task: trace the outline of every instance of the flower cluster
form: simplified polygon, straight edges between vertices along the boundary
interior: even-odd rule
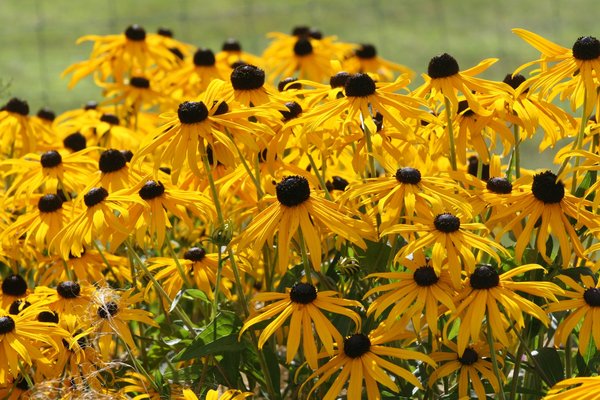
[[[239,42],[229,38],[218,52],[180,42],[165,28],[154,34],[132,24],[120,35],[82,37],[93,44],[90,57],[65,69],[71,87],[90,75],[102,91],[102,100],[57,115],[45,108],[33,116],[26,101],[13,97],[0,110],[0,175],[2,182],[0,253],[0,397],[103,398],[243,399],[249,397],[275,399],[450,398],[527,398],[575,396],[598,387],[597,362],[600,351],[600,284],[595,253],[600,250],[599,181],[600,41],[590,36],[580,37],[569,50],[521,28],[513,31],[542,54],[497,82],[477,77],[497,61],[491,58],[462,71],[456,58],[446,53],[433,57],[415,90],[409,87],[416,73],[379,56],[374,45],[345,43],[307,26],[295,27],[291,34],[275,33],[261,57],[245,52]],[[531,171],[521,165],[523,142],[540,136],[540,150],[560,146],[553,166]],[[555,101],[567,100],[572,110],[562,110]]]

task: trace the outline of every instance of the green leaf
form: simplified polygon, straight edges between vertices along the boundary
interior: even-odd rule
[[[544,373],[549,380],[552,386],[553,385],[562,380],[565,379],[563,367],[561,358],[557,350],[553,348],[546,347],[537,349],[533,356],[544,369]]]
[[[221,311],[205,328],[191,343],[191,344],[174,357],[174,361],[181,361],[227,351],[239,351],[243,346],[237,339],[239,328],[242,324],[236,313],[229,311]]]
[[[387,263],[391,250],[391,248],[384,242],[374,242],[366,240],[367,248],[364,250],[356,247],[356,254],[361,266],[365,268],[367,273],[380,272],[387,271]]]
[[[195,299],[198,299],[206,303],[210,304],[211,302],[208,298],[206,294],[202,291],[198,289],[187,289],[184,293]]]

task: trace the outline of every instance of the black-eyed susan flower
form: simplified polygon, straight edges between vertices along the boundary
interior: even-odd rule
[[[15,301],[23,299],[30,294],[30,289],[28,288],[28,284],[24,277],[21,274],[13,273],[5,276],[2,281],[0,297],[0,308],[5,310]]]
[[[592,338],[597,351],[600,350],[600,287],[596,279],[593,276],[581,274],[580,279],[583,285],[580,284],[570,277],[565,275],[561,275],[556,277],[571,289],[560,294],[568,299],[561,300],[548,306],[548,312],[567,311],[569,312],[561,323],[557,326],[555,337],[556,344],[563,344],[567,343],[567,338],[581,321],[578,337],[579,352],[584,355],[590,346]]]
[[[384,323],[367,335],[362,333],[357,333],[347,337],[342,341],[338,342],[337,351],[334,357],[310,375],[304,385],[319,377],[309,393],[308,398],[318,389],[327,383],[334,374],[339,373],[333,382],[326,388],[327,392],[323,395],[319,393],[320,398],[324,400],[332,400],[337,399],[347,382],[347,399],[360,399],[364,390],[369,400],[381,399],[379,384],[397,393],[399,389],[397,383],[388,374],[392,374],[418,388],[422,388],[421,382],[408,369],[386,359],[388,357],[400,360],[416,360],[434,366],[435,362],[428,356],[417,351],[397,348],[383,345],[397,339],[396,333],[389,333],[389,328]]]
[[[455,293],[448,273],[445,269],[438,275],[430,264],[423,252],[416,252],[409,258],[405,258],[401,264],[408,270],[404,272],[390,272],[369,274],[366,278],[388,279],[390,283],[377,285],[367,292],[364,297],[378,295],[368,307],[367,315],[373,315],[376,319],[388,309],[392,307],[387,315],[386,324],[391,325],[396,319],[402,319],[402,326],[406,326],[408,322],[412,321],[416,333],[421,332],[421,321],[423,314],[431,332],[435,335],[438,329],[438,319],[441,313],[449,310],[455,311],[454,297]]]
[[[69,83],[70,88],[76,85],[79,80],[88,75],[94,73],[100,81],[107,82],[112,77],[118,82],[123,82],[129,72],[138,70],[145,71],[151,67],[156,66],[167,71],[173,68],[178,62],[177,56],[170,50],[163,37],[153,33],[147,33],[145,29],[138,25],[130,25],[123,34],[102,36],[96,35],[87,35],[78,39],[77,44],[87,41],[93,41],[94,45],[89,59],[72,65],[63,72],[63,76],[73,74]]]
[[[308,130],[318,127],[331,119],[340,119],[339,127],[342,134],[349,124],[356,126],[364,124],[371,134],[377,131],[375,119],[376,113],[380,113],[387,122],[401,130],[411,126],[405,121],[411,119],[430,119],[429,114],[419,107],[425,105],[420,99],[396,93],[397,91],[405,89],[409,82],[405,76],[401,76],[391,83],[375,82],[372,77],[365,73],[358,73],[345,78],[343,96],[328,101],[314,108],[309,112],[305,113],[296,121],[305,125]]]
[[[502,245],[476,232],[487,232],[487,228],[481,223],[461,221],[461,216],[446,212],[442,212],[432,217],[411,217],[411,224],[396,224],[382,232],[381,235],[397,234],[404,235],[408,241],[410,235],[417,234],[418,238],[412,240],[399,251],[395,258],[396,262],[414,252],[432,247],[431,262],[436,272],[440,273],[443,261],[447,259],[447,264],[454,287],[458,289],[461,285],[461,275],[463,270],[469,273],[473,272],[476,264],[475,249],[479,249],[480,251],[489,255],[499,263],[501,259],[496,252],[498,251],[505,255],[509,255]],[[437,208],[434,203],[434,213]]]
[[[487,398],[486,394],[486,390],[482,382],[483,377],[491,384],[494,393],[499,393],[503,382],[499,382],[497,377],[494,373],[492,363],[489,359],[491,353],[489,345],[479,342],[471,345],[460,351],[455,343],[448,341],[445,345],[449,351],[440,351],[431,353],[431,358],[435,361],[440,364],[429,376],[429,386],[433,387],[439,379],[446,377],[458,371],[458,395],[460,399],[464,399],[468,398],[469,386],[473,388],[478,398],[483,399]],[[497,355],[499,364],[503,366],[504,360]],[[504,376],[500,370],[500,378],[504,380]],[[493,351],[498,352],[497,347]]]
[[[35,361],[48,363],[49,361],[42,352],[44,348],[51,347],[57,350],[62,346],[61,340],[69,336],[67,332],[53,323],[38,321],[37,317],[40,311],[40,306],[32,305],[15,314],[8,314],[4,309],[0,309],[0,346],[3,355],[0,359],[0,385],[5,384],[9,376],[16,378],[21,370],[21,365],[31,366]]]
[[[501,219],[506,222],[503,228],[503,233],[513,228],[516,224],[520,224],[526,221],[521,234],[517,239],[515,250],[516,259],[520,260],[532,237],[536,237],[535,244],[539,253],[549,264],[553,261],[548,257],[546,244],[550,234],[558,240],[562,258],[562,266],[567,267],[574,251],[578,257],[585,257],[583,246],[575,229],[584,226],[588,228],[594,228],[597,224],[593,215],[582,207],[582,200],[569,193],[564,184],[552,171],[546,171],[530,176],[524,176],[513,183],[512,194],[506,200],[507,209],[497,213],[487,224],[491,224]],[[533,234],[536,227],[538,227],[537,234]],[[575,220],[575,227],[571,220]]]
[[[147,242],[148,237],[151,241],[154,237],[158,246],[162,247],[166,234],[166,230],[172,227],[167,212],[175,216],[189,225],[194,225],[188,214],[188,212],[203,220],[205,224],[209,223],[215,216],[214,206],[209,198],[200,192],[186,191],[178,189],[174,186],[157,180],[142,179],[138,184],[130,188],[113,193],[113,199],[128,205],[128,216],[126,224],[135,235],[138,244],[142,245]]]
[[[49,143],[52,136],[52,130],[40,121],[29,116],[29,106],[26,101],[16,98],[11,98],[0,110],[0,129],[3,133],[0,139],[0,155],[4,158],[18,157],[37,150],[42,143]]]
[[[461,71],[455,58],[447,53],[435,56],[429,62],[427,74],[421,75],[426,82],[414,91],[415,96],[423,98],[428,98],[430,102],[436,101],[444,103],[446,97],[451,105],[451,113],[456,113],[459,108],[459,98],[458,93],[460,93],[465,97],[469,107],[474,112],[481,115],[490,115],[491,111],[484,109],[480,104],[474,93],[482,93],[503,92],[504,88],[503,84],[474,77],[495,63],[498,59],[488,59],[484,60],[477,65],[469,69]],[[435,110],[436,106],[432,103],[431,109]]]
[[[253,393],[249,392],[243,392],[236,389],[232,389],[226,390],[221,393],[217,390],[209,389],[206,395],[205,400],[243,400],[253,395]],[[184,400],[199,400],[189,389],[183,391]]]
[[[570,49],[558,45],[532,32],[522,29],[513,29],[514,33],[541,52],[541,58],[520,67],[517,71],[534,64],[540,63],[543,67],[539,73],[530,78],[519,88],[520,92],[528,89],[533,92],[539,90],[543,99],[547,97],[551,100],[557,95],[561,94],[561,99],[569,98],[573,111],[585,103],[584,115],[589,116],[596,105],[598,97],[597,88],[600,83],[600,41],[592,36],[583,36],[578,38]],[[563,81],[567,83],[561,85]]]
[[[325,291],[319,292],[312,284],[299,282],[285,293],[268,292],[257,294],[253,300],[257,302],[275,301],[260,309],[257,315],[251,315],[241,328],[240,335],[255,324],[275,318],[265,328],[259,337],[258,347],[262,348],[267,340],[289,319],[289,332],[287,337],[286,356],[287,364],[296,357],[301,340],[303,345],[303,353],[309,366],[315,370],[318,366],[318,350],[314,335],[315,330],[324,348],[326,353],[330,355],[334,354],[334,344],[343,342],[342,335],[322,311],[327,311],[345,316],[353,320],[356,329],[360,329],[361,321],[359,315],[348,307],[361,307],[360,302],[339,298],[335,291]]]
[[[137,321],[157,328],[158,324],[152,319],[152,314],[142,309],[129,308],[143,299],[143,293],[139,292],[134,294],[134,288],[122,292],[118,292],[108,288],[104,288],[96,291],[92,302],[94,306],[90,307],[91,312],[92,324],[95,328],[94,332],[98,335],[98,343],[104,360],[108,360],[111,349],[114,349],[113,334],[121,338],[131,352],[137,353],[137,347],[133,339],[128,323],[131,321]]]
[[[414,72],[406,66],[394,63],[379,56],[376,46],[372,44],[362,44],[355,48],[351,56],[343,60],[342,68],[350,73],[371,73],[386,81],[393,81],[395,73],[405,74],[410,78],[414,77]]]
[[[162,283],[166,292],[172,300],[183,286],[184,282],[188,281],[196,288],[202,291],[210,299],[214,299],[214,289],[218,281],[217,276],[219,269],[219,257],[218,253],[207,253],[203,247],[190,247],[183,254],[183,258],[153,257],[148,259],[149,270],[155,273],[155,279]],[[223,262],[221,269],[221,278],[219,284],[219,291],[229,298],[231,298],[230,283],[235,280],[232,268],[230,262]],[[245,263],[235,262],[239,267],[243,267]],[[249,272],[245,267],[242,271]]]
[[[414,216],[426,218],[431,215],[432,204],[439,204],[449,209],[453,209],[464,215],[470,215],[472,211],[470,206],[466,201],[466,192],[442,174],[432,171],[424,165],[423,170],[409,166],[398,168],[393,175],[389,174],[381,177],[370,179],[363,183],[359,183],[349,186],[342,198],[350,199],[362,196],[361,204],[367,204],[373,202],[377,202],[377,210],[382,220],[381,229],[384,230],[391,226]],[[455,193],[456,192],[462,193],[463,197]]]
[[[83,319],[91,305],[95,288],[88,283],[69,281],[62,281],[56,285],[56,288],[50,288],[42,286],[37,287],[31,297],[31,301],[41,301],[52,311],[58,314],[60,319],[67,318]]]
[[[260,67],[264,64],[262,58],[250,53],[244,51],[240,42],[240,41],[234,38],[228,38],[223,43],[221,47],[221,51],[215,55],[218,64],[225,68],[228,67],[232,69],[240,65],[245,64],[255,65]]]
[[[126,208],[118,202],[109,197],[108,191],[102,187],[95,187],[83,195],[83,205],[78,205],[74,217],[56,236],[50,243],[50,247],[56,246],[60,255],[65,259],[70,255],[80,256],[85,247],[91,247],[94,240],[106,241],[111,238],[113,239],[112,245],[117,248],[120,243],[117,238],[125,239],[130,231],[123,225],[123,221],[128,215]]]
[[[165,106],[174,102],[174,100],[154,87],[156,84],[147,76],[131,76],[126,82],[106,83],[98,83],[104,90],[104,96],[106,99],[106,104],[122,104],[125,110],[134,114],[134,119],[138,112],[142,110],[147,110],[157,106]]]
[[[132,152],[128,150],[107,149],[101,153],[97,165],[99,169],[88,177],[88,183],[84,191],[85,193],[94,187],[100,186],[111,192],[134,186],[141,181],[144,171],[136,168],[132,168],[129,164],[133,156]]]
[[[326,79],[334,72],[331,61],[339,57],[341,52],[334,47],[330,38],[324,39],[321,34],[316,37],[309,32],[301,32],[291,35],[275,32],[268,35],[273,41],[264,51],[262,57],[270,74],[272,81],[278,78],[282,78],[295,76],[301,79],[309,79],[317,82],[321,82]]]
[[[73,210],[71,202],[64,201],[61,195],[51,193],[39,197],[35,195],[30,203],[35,203],[36,205],[32,207],[27,207],[24,213],[19,216],[16,221],[9,225],[0,235],[0,240],[4,240],[8,238],[14,239],[25,235],[25,246],[30,241],[34,243],[40,251],[47,249],[49,244],[53,239],[66,225],[70,220]]]
[[[266,196],[264,200],[272,203],[254,217],[239,239],[239,247],[244,248],[250,246],[259,254],[267,241],[272,242],[277,231],[278,264],[280,273],[284,273],[288,267],[288,262],[292,252],[291,241],[300,229],[308,250],[313,269],[320,270],[322,254],[322,244],[321,237],[336,234],[362,248],[367,247],[364,239],[373,238],[374,233],[373,229],[367,222],[347,216],[339,206],[332,202],[312,193],[307,179],[301,176],[288,176],[276,185],[276,196]]]
[[[50,150],[41,154],[30,153],[20,158],[14,158],[3,161],[0,166],[9,168],[2,174],[12,182],[6,193],[7,197],[13,196],[18,199],[23,195],[28,199],[35,192],[39,190],[46,193],[57,193],[60,189],[66,193],[78,193],[88,184],[88,176],[94,169],[96,162],[89,154],[92,149],[88,149],[68,154],[62,154],[56,150]]]
[[[177,99],[193,98],[207,89],[211,81],[215,79],[226,80],[231,72],[229,65],[224,65],[221,63],[217,63],[215,55],[211,49],[205,48],[199,48],[194,52],[193,56],[186,61],[186,65],[168,73],[160,83],[166,93],[170,94]]]
[[[282,102],[286,99],[279,94],[277,90],[264,81],[266,77],[264,70],[256,66],[248,64],[243,64],[235,68],[231,73],[225,85],[221,86],[220,98],[228,103],[238,104],[244,107],[250,107],[270,104],[275,105]]]
[[[249,122],[249,117],[256,115],[256,109],[230,110],[228,105],[218,95],[223,85],[223,81],[214,81],[210,88],[200,97],[199,101],[185,101],[179,105],[177,113],[165,113],[160,115],[165,121],[160,127],[157,135],[148,138],[134,156],[133,163],[157,151],[154,158],[155,170],[167,163],[170,165],[172,181],[176,183],[185,161],[197,176],[203,176],[199,168],[201,158],[207,154],[200,154],[200,149],[206,149],[210,146],[213,150],[213,157],[215,161],[223,161],[233,158],[238,154],[232,138],[226,134],[226,130],[250,148],[256,148],[255,135],[268,130],[265,125]]]
[[[547,326],[549,321],[547,313],[538,305],[515,292],[521,292],[536,296],[552,302],[557,301],[556,295],[563,292],[560,288],[551,282],[539,281],[528,281],[516,282],[512,280],[513,277],[535,269],[544,269],[538,264],[529,264],[514,268],[502,274],[490,265],[480,265],[468,278],[465,285],[455,299],[456,309],[445,328],[460,317],[460,326],[458,331],[457,346],[459,354],[464,352],[470,341],[475,342],[479,340],[484,319],[487,323],[487,329],[491,329],[494,338],[507,347],[513,343],[506,334],[512,323],[515,329],[522,329],[525,325],[523,313],[527,313]]]

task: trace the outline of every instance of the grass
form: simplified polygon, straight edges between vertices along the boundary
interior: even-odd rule
[[[91,79],[87,79],[70,91],[66,88],[67,80],[60,78],[60,74],[69,64],[88,58],[90,44],[75,45],[76,38],[88,34],[110,34],[122,32],[129,24],[138,23],[151,32],[162,26],[173,29],[177,38],[193,44],[218,50],[226,37],[237,37],[246,50],[259,54],[268,44],[265,34],[270,31],[289,32],[294,25],[308,25],[320,28],[326,35],[335,34],[343,41],[375,44],[383,57],[406,65],[421,74],[432,56],[444,52],[450,53],[459,61],[461,68],[468,68],[485,58],[496,57],[501,59],[484,76],[490,79],[501,79],[519,65],[535,58],[538,54],[509,30],[515,27],[529,29],[567,47],[580,35],[598,35],[596,20],[591,0],[507,0],[500,2],[473,0],[452,1],[436,0],[411,1],[403,0],[288,0],[284,2],[272,0],[230,0],[210,1],[177,0],[170,2],[162,0],[95,0],[84,2],[69,0],[3,0],[0,9],[0,103],[15,95],[27,100],[34,111],[45,105],[58,112],[77,107],[101,96]],[[422,82],[419,76],[414,83]],[[1,90],[8,82],[9,88]]]

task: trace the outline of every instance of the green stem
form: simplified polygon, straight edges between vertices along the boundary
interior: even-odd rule
[[[263,193],[262,188],[260,183],[260,179],[258,174],[255,176],[246,161],[244,156],[239,148],[237,144],[234,140],[230,132],[226,128],[225,132],[234,145],[244,168],[256,187],[258,198],[259,201],[263,197]]]
[[[362,125],[366,143],[368,155],[369,171],[369,177],[373,178],[377,177],[375,162],[373,155],[373,146],[372,142],[371,133],[366,124],[364,122]]]
[[[155,288],[162,297],[167,300],[171,309],[172,301],[162,286],[149,271],[139,256],[135,251],[131,243],[130,239],[126,239],[126,245],[127,251],[131,258],[131,259],[135,261],[145,274],[152,283]],[[184,311],[180,308],[179,304],[176,304],[173,311],[182,321],[188,329],[192,337],[196,337],[196,332],[192,322]]]
[[[199,144],[202,159],[209,184],[218,219],[220,225],[224,225],[224,219],[220,204],[218,195],[212,174],[211,167],[208,158],[205,146],[203,141],[201,140]]]
[[[573,335],[569,334],[566,341],[565,348],[565,378],[567,379],[571,378],[572,374],[572,340],[572,336]]]
[[[513,124],[513,130],[514,140],[515,142],[513,151],[514,157],[515,175],[517,179],[520,178],[521,174],[520,157],[520,138],[519,127],[517,124]]]
[[[490,356],[492,363],[494,373],[498,381],[499,387],[500,385],[499,397],[501,400],[505,400],[504,387],[502,379],[500,373],[497,360],[492,331],[490,320],[489,312],[486,311],[487,329],[487,337],[488,343],[490,350]]]
[[[579,129],[578,134],[574,143],[573,142],[572,151],[580,150],[582,146],[585,133],[585,129],[589,117],[586,113],[587,101],[586,103],[587,92],[584,88],[584,102],[582,110],[582,115]],[[556,176],[560,176],[561,174],[569,163],[572,157],[568,156],[563,162]],[[571,191],[574,195],[577,185],[577,171],[573,170],[572,187]],[[579,156],[575,156],[575,164],[574,168],[579,167]]]
[[[320,173],[318,168],[313,158],[309,152],[306,152],[311,168],[314,172],[319,181],[320,186],[321,186],[324,191],[325,195],[326,198],[331,201],[333,200],[330,193],[329,192],[326,185],[326,182],[322,174]]]
[[[457,171],[456,151],[455,146],[455,141],[454,137],[452,120],[451,109],[451,105],[449,99],[445,96],[445,110],[446,114],[449,142],[450,163],[453,171]]]
[[[298,230],[300,241],[300,245],[303,264],[306,278],[308,283],[312,285],[312,271],[306,250],[306,244],[301,229]]]
[[[521,361],[524,351],[523,345],[520,343],[517,352],[514,366],[512,376],[512,382],[510,394],[510,400],[516,400],[516,393],[518,385]]]

